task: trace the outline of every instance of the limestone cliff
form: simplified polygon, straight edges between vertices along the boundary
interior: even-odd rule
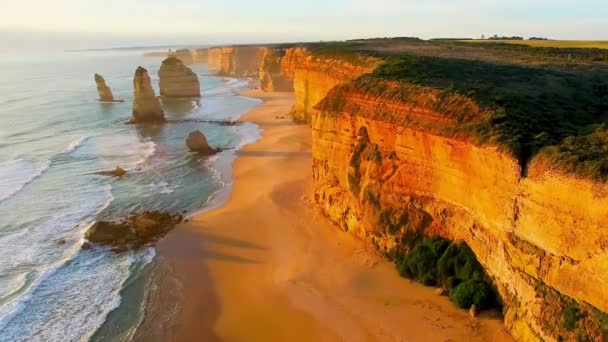
[[[101,75],[95,74],[94,77],[96,84],[99,96],[99,101],[106,102],[113,102],[114,98],[112,93],[109,87],[106,85],[105,80]]]
[[[264,50],[259,72],[260,82],[260,86],[262,90],[270,92],[293,92],[293,74],[284,73],[282,69],[282,60],[286,53],[286,49],[278,48],[264,48]]]
[[[133,83],[134,89],[133,109],[131,123],[160,123],[165,122],[164,112],[156,95],[152,87],[150,78],[146,69],[139,66],[135,73]]]
[[[409,236],[440,235],[452,240],[463,240],[470,246],[497,286],[504,303],[505,326],[519,341],[574,341],[581,338],[597,341],[605,340],[608,306],[608,187],[605,183],[579,179],[571,175],[557,173],[536,159],[531,161],[527,176],[523,178],[519,162],[494,146],[478,146],[468,134],[449,131],[460,124],[456,118],[446,115],[454,105],[468,107],[472,117],[480,116],[481,109],[465,98],[443,98],[432,89],[410,86],[390,91],[398,85],[388,82],[376,86],[395,96],[373,95],[346,84],[334,88],[320,104],[312,117],[313,137],[313,171],[315,200],[332,221],[366,241],[371,248],[388,255]],[[317,85],[327,79],[334,85],[333,68],[326,75],[311,65],[302,71],[296,70],[296,82],[310,82],[313,76]],[[572,327],[564,328],[564,312],[573,311],[577,319]]]
[[[160,96],[168,98],[185,98],[200,97],[200,85],[198,76],[179,59],[175,57],[169,57],[163,61],[161,66],[158,72],[160,88]]]
[[[211,68],[218,70],[219,74],[228,76],[247,77],[258,77],[263,56],[265,49],[261,47],[237,46],[232,47],[227,47],[210,49],[209,56],[209,64]]]
[[[292,117],[298,121],[310,122],[316,104],[320,102],[334,86],[347,81],[374,69],[377,62],[373,58],[358,60],[350,60],[332,56],[328,57],[319,57],[312,52],[305,48],[291,48],[287,50],[281,62],[281,69],[286,78],[293,79],[296,99],[292,113]]]
[[[221,67],[221,48],[209,48],[208,52],[207,61],[209,68],[218,71]]]

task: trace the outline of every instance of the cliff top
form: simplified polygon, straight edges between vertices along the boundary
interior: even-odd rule
[[[531,159],[540,153],[563,170],[576,173],[586,178],[608,180],[608,154],[600,152],[608,142],[603,124],[608,122],[608,75],[602,68],[573,66],[563,67],[514,63],[498,63],[490,61],[406,53],[384,52],[370,50],[368,43],[349,42],[319,49],[320,53],[346,59],[361,58],[356,55],[372,56],[381,60],[380,65],[372,72],[334,89],[317,107],[324,112],[354,112],[358,115],[431,131],[445,135],[466,138],[478,144],[495,144],[521,162],[524,170]],[[353,94],[359,98],[380,98],[383,105],[362,110],[362,105],[351,99],[342,101]],[[423,43],[407,39],[403,44],[410,46]],[[390,44],[383,41],[380,46]]]

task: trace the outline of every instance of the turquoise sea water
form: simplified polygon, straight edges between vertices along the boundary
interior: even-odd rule
[[[218,120],[234,120],[258,104],[257,100],[236,95],[248,87],[248,81],[211,76],[206,65],[193,65],[192,69],[199,75],[203,92],[201,101],[186,100],[163,104],[169,123],[163,126],[141,127],[125,124],[130,117],[133,73],[139,64],[148,69],[158,93],[157,73],[160,58],[144,58],[142,51],[123,52],[92,52],[0,57],[0,195],[0,341],[70,341],[95,340],[129,340],[141,319],[137,316],[140,311],[155,255],[153,248],[117,255],[102,247],[83,252],[80,248],[86,228],[96,219],[116,219],[138,210],[196,211],[230,185],[230,168],[235,152],[231,149],[209,159],[186,151],[184,140],[189,131],[199,129],[207,135],[211,145],[237,148],[256,139],[260,132],[252,123],[226,127],[212,122]],[[117,98],[125,99],[123,103],[99,103],[93,77],[94,72],[103,75]],[[98,171],[112,169],[117,166],[127,169],[129,174],[121,180],[97,175]],[[103,324],[108,318],[113,322],[112,327]]]

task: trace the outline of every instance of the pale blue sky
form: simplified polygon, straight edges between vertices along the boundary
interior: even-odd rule
[[[432,0],[424,1],[402,0],[308,0],[299,1],[195,0],[3,0],[0,15],[0,44],[3,48],[27,47],[39,45],[74,48],[142,45],[226,43],[346,39],[362,37],[391,36],[417,36],[422,38],[443,37],[477,37],[483,34],[542,36],[563,39],[608,39],[608,0],[484,0]]]

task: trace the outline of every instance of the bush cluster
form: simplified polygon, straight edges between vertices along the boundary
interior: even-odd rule
[[[496,293],[489,278],[471,250],[464,242],[455,243],[437,236],[421,239],[416,243],[409,253],[398,256],[394,261],[401,276],[413,279],[427,286],[442,286],[450,290],[450,299],[459,307],[468,309],[471,305],[475,304],[481,309],[490,308],[498,304]]]

